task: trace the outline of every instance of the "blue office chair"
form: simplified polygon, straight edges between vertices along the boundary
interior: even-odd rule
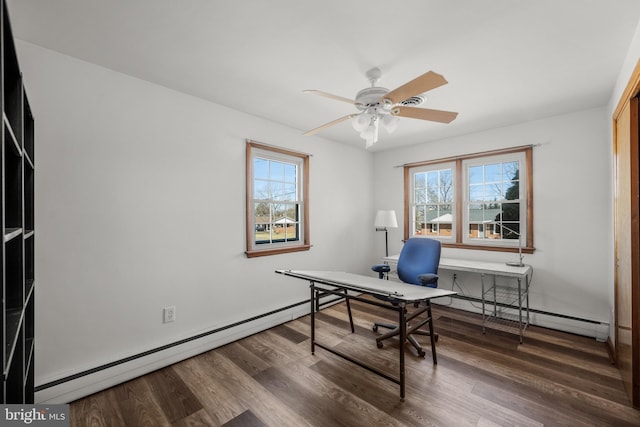
[[[405,283],[421,286],[438,287],[438,268],[440,260],[441,248],[441,242],[432,238],[409,238],[403,246],[398,260],[397,269],[398,278]],[[421,346],[413,335],[426,335],[430,336],[432,351],[433,363],[437,364],[435,345],[438,335],[434,333],[430,301],[427,300],[424,307],[417,306],[415,311],[407,315],[407,340],[415,347],[419,356],[424,357],[425,353]],[[375,332],[381,327],[391,330],[376,338],[377,346],[382,349],[384,340],[399,335],[400,329],[398,325],[375,322],[373,328]],[[390,266],[386,264],[377,264],[372,266],[372,270],[378,273],[380,278],[385,279],[390,271]],[[420,315],[426,312],[426,318],[412,322]],[[428,325],[428,332],[419,328]],[[384,297],[378,297],[390,302],[394,301]]]

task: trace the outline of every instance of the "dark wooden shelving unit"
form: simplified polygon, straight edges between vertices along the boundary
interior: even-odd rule
[[[9,18],[6,1],[0,0],[2,4],[1,35],[1,60],[2,136],[2,183],[0,187],[2,208],[2,238],[1,252],[2,274],[2,313],[0,329],[3,337],[2,404],[34,403],[35,283],[35,265],[34,178],[35,174],[34,149],[34,120],[23,84]]]

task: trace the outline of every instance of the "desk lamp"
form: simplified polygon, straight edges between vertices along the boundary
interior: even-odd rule
[[[385,231],[385,247],[386,249],[385,256],[388,256],[388,228],[397,228],[398,226],[395,211],[393,210],[379,210],[376,215],[375,222],[376,231]]]
[[[506,262],[505,264],[509,266],[519,267],[523,267],[526,265],[523,263],[522,246],[522,236],[520,232],[508,227],[502,223],[500,226],[501,227],[517,235],[518,237],[518,247],[519,261],[515,262],[511,261],[512,262]]]

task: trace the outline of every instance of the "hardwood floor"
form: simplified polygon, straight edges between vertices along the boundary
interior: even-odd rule
[[[480,315],[435,305],[434,309],[435,327],[440,337],[437,345],[438,365],[432,364],[427,337],[420,337],[428,353],[425,358],[418,357],[408,345],[406,361],[407,384],[405,401],[399,400],[399,386],[317,347],[315,355],[310,355],[310,318],[306,316],[74,402],[70,406],[71,426],[328,426],[566,426],[640,426],[640,412],[630,407],[618,370],[610,362],[605,345],[593,339],[530,326],[521,345],[514,331],[493,323],[483,336]],[[388,341],[382,349],[376,348],[372,323],[381,319],[394,320],[395,314],[354,300],[352,306],[356,328],[355,334],[350,333],[345,303],[325,309],[317,315],[317,340],[397,375],[397,340]]]

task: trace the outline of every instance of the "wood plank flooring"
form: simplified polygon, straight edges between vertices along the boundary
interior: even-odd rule
[[[438,365],[432,364],[427,337],[419,337],[428,355],[421,359],[407,346],[406,366],[407,380],[405,401],[399,400],[399,386],[317,347],[315,355],[310,354],[310,317],[306,316],[71,403],[71,426],[350,426],[599,426],[640,426],[640,413],[629,405],[618,370],[610,362],[605,345],[593,339],[530,326],[526,331],[524,344],[520,344],[515,330],[490,323],[486,334],[482,333],[480,315],[435,305],[434,309],[435,327],[440,337],[437,345]],[[395,313],[355,301],[351,304],[357,331],[350,333],[345,303],[325,309],[317,315],[316,339],[397,376],[397,340],[389,340],[382,349],[377,349],[371,325],[376,320],[395,321]]]

